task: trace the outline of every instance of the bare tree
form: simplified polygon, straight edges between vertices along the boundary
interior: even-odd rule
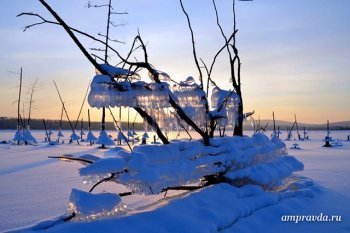
[[[230,81],[232,82],[233,90],[238,96],[240,100],[237,109],[237,121],[234,126],[234,135],[241,136],[243,135],[243,122],[244,118],[243,107],[243,101],[241,87],[241,62],[236,45],[236,34],[237,32],[236,23],[235,0],[232,0],[233,25],[232,30],[228,37],[225,33],[221,25],[219,17],[219,13],[216,4],[215,0],[212,0],[216,18],[216,23],[224,40],[224,46],[220,48],[214,56],[209,69],[204,61],[200,59],[202,62],[207,74],[207,89],[206,91],[208,95],[209,89],[209,83],[217,87],[219,86],[215,83],[212,78],[212,74],[213,68],[219,55],[226,49],[227,52],[230,70]],[[180,2],[181,8],[186,17],[189,29],[191,34],[193,53],[194,58],[196,66],[199,72],[199,77],[202,88],[203,88],[203,76],[198,61],[195,45],[194,35],[189,16],[183,4],[183,0],[179,0]],[[209,135],[212,137],[216,128],[217,124],[215,118],[211,118],[209,127],[210,129]]]
[[[29,107],[28,114],[27,125],[29,128],[30,124],[31,116],[31,112],[33,105],[34,100],[33,99],[34,94],[38,89],[38,79],[36,79],[32,85],[30,90],[30,94]]]
[[[214,0],[213,3],[216,15],[217,24],[224,38],[224,44],[214,56],[210,67],[207,67],[203,60],[197,58],[194,36],[189,16],[186,11],[181,0],[180,1],[181,7],[186,16],[191,35],[192,41],[193,54],[200,79],[200,88],[204,91],[205,87],[203,78],[203,74],[198,61],[201,61],[207,73],[207,86],[206,95],[203,99],[205,108],[204,110],[208,120],[203,127],[199,127],[186,113],[175,98],[173,94],[169,94],[169,104],[175,111],[173,113],[177,115],[176,119],[180,119],[198,133],[202,137],[204,144],[209,145],[209,139],[214,136],[214,132],[216,128],[218,118],[211,116],[209,109],[208,98],[209,83],[217,87],[211,76],[217,58],[222,52],[226,50],[229,56],[231,74],[231,78],[234,90],[230,94],[234,92],[240,96],[240,104],[238,107],[238,122],[235,126],[234,135],[242,135],[243,109],[243,104],[241,92],[240,71],[241,63],[235,43],[236,25],[235,17],[234,0],[233,3],[233,12],[234,22],[233,31],[229,36],[225,36],[219,21],[219,15]],[[118,89],[118,82],[115,82],[114,77],[97,62],[81,43],[75,34],[82,35],[100,43],[105,46],[104,53],[105,51],[104,62],[107,63],[108,54],[108,50],[116,54],[121,61],[123,67],[127,66],[131,74],[145,68],[151,74],[152,80],[156,83],[161,84],[160,72],[149,62],[147,48],[139,32],[135,37],[129,52],[125,57],[122,55],[108,43],[109,39],[109,34],[110,16],[113,12],[111,6],[111,0],[108,5],[93,5],[89,2],[88,7],[97,7],[108,6],[109,10],[107,24],[107,32],[104,41],[72,27],[68,26],[60,16],[43,0],[38,0],[50,13],[54,17],[56,21],[48,20],[37,14],[29,12],[22,13],[17,16],[27,15],[39,18],[41,22],[32,24],[25,27],[24,31],[34,26],[46,23],[62,26],[63,28],[83,53],[84,55],[99,72],[104,75],[109,75],[116,89]],[[134,107],[140,116],[145,119],[148,124],[152,126],[160,139],[164,144],[168,144],[169,142],[158,125],[155,119],[150,116],[145,109],[138,107]],[[143,53],[143,60],[130,61],[131,54],[138,48],[142,49]],[[219,106],[219,110],[226,105],[225,101]]]
[[[110,37],[110,26],[116,27],[121,25],[123,24],[116,24],[111,21],[111,15],[116,14],[129,14],[126,12],[117,12],[113,11],[112,2],[112,0],[109,0],[108,4],[99,4],[101,5],[94,4],[90,1],[88,2],[87,7],[90,8],[92,7],[95,8],[107,7],[108,9],[107,17],[106,30],[106,34],[104,35],[101,33],[97,34],[105,38],[105,48],[103,49],[97,49],[93,48],[92,50],[95,50],[104,52],[104,58],[103,60],[105,64],[108,64],[108,48],[109,41],[118,42],[118,43],[122,43],[121,41],[117,40],[112,40]],[[102,107],[102,109],[101,130],[105,130],[105,107]],[[105,147],[104,143],[100,146],[105,149]]]

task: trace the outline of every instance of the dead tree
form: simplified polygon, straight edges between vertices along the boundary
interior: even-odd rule
[[[108,4],[97,5],[91,3],[93,2],[89,1],[87,7],[90,8],[92,7],[95,8],[107,7],[108,9],[107,17],[106,30],[106,34],[104,35],[100,33],[97,35],[104,37],[105,37],[105,48],[103,49],[98,49],[92,48],[92,50],[96,50],[99,51],[104,52],[104,58],[103,60],[105,64],[108,64],[108,48],[109,41],[112,41],[121,43],[120,41],[116,40],[111,40],[110,37],[110,26],[116,27],[122,25],[122,24],[117,25],[112,22],[111,19],[111,15],[116,14],[127,14],[127,12],[114,12],[113,9],[112,4],[112,0],[109,0]],[[105,123],[105,119],[106,115],[105,110],[106,112],[105,107],[102,107],[102,111],[101,128],[102,132],[106,128]],[[104,143],[100,146],[105,149],[105,147]]]
[[[151,75],[154,82],[161,83],[159,71],[149,62],[146,46],[139,34],[135,36],[132,46],[128,54],[125,58],[115,49],[108,44],[108,25],[107,30],[106,40],[104,41],[72,27],[68,26],[60,16],[43,0],[38,0],[50,13],[54,17],[56,21],[50,21],[35,13],[22,13],[17,16],[27,15],[37,17],[43,21],[25,26],[24,31],[34,26],[46,23],[62,26],[67,33],[89,61],[101,74],[110,76],[111,82],[115,81],[108,71],[98,64],[91,54],[86,50],[77,37],[75,33],[85,36],[105,46],[105,64],[107,61],[107,49],[117,55],[124,67],[125,65],[129,67],[129,72],[136,72],[142,69],[146,69]],[[243,104],[241,92],[240,71],[240,59],[238,55],[238,51],[235,45],[236,24],[235,20],[234,1],[233,4],[234,26],[233,31],[227,38],[221,28],[215,2],[213,1],[214,8],[216,13],[217,23],[225,40],[223,45],[214,56],[211,66],[208,68],[202,60],[207,72],[207,91],[209,82],[213,85],[217,86],[211,77],[211,73],[218,56],[226,49],[229,55],[230,61],[231,75],[234,91],[240,96],[240,104],[238,108],[238,122],[235,126],[235,135],[242,135],[243,109]],[[170,93],[169,98],[169,103],[179,118],[194,130],[202,137],[204,144],[209,145],[209,138],[213,136],[216,125],[216,118],[210,118],[207,95],[205,101],[205,111],[210,121],[205,123],[205,127],[201,128],[195,124],[193,120],[186,114],[174,97]],[[165,144],[170,143],[164,135],[157,123],[146,111],[140,107],[134,107],[138,114],[142,117],[153,127],[161,141]],[[200,74],[200,89],[205,90],[202,71],[198,61],[194,44],[194,37],[189,18],[180,0],[181,5],[183,10],[186,15],[192,38],[193,52],[197,67]],[[136,60],[136,62],[129,61],[131,54],[138,48],[143,49],[143,61]],[[108,23],[110,20],[108,17]]]
[[[17,130],[21,129],[20,128],[21,123],[20,120],[21,116],[20,115],[20,106],[22,87],[23,71],[21,66],[20,73],[20,78],[19,91],[17,105]]]
[[[209,83],[217,87],[216,83],[213,80],[211,75],[216,61],[219,55],[225,50],[227,51],[228,58],[230,69],[230,80],[232,83],[234,92],[238,95],[240,101],[237,108],[237,121],[234,127],[234,135],[241,136],[243,135],[243,122],[244,118],[243,109],[243,101],[241,87],[241,62],[236,45],[236,35],[237,31],[236,26],[235,0],[232,1],[233,23],[233,30],[229,36],[226,35],[220,23],[218,10],[217,9],[215,0],[212,0],[216,18],[216,23],[224,40],[224,46],[220,48],[214,56],[210,68],[207,67],[204,61],[200,59],[202,62],[207,74],[207,88],[206,92],[208,95],[209,89]],[[191,35],[193,56],[195,61],[196,66],[199,72],[199,77],[202,89],[204,88],[203,81],[203,75],[198,61],[197,54],[195,47],[194,33],[193,32],[189,16],[184,7],[182,0],[178,0],[180,1],[181,8],[186,17],[188,25]],[[215,118],[211,118],[209,125],[210,132],[208,134],[212,137],[217,126]],[[205,111],[208,112],[208,108],[207,105]]]
[[[89,61],[101,74],[110,76],[112,82],[114,77],[111,77],[109,73],[101,67],[93,57],[89,53],[81,43],[74,33],[78,33],[103,44],[107,46],[109,49],[117,54],[120,59],[121,57],[123,62],[127,61],[114,49],[103,41],[88,34],[79,30],[72,28],[66,24],[62,18],[52,9],[50,5],[43,0],[38,0],[50,13],[57,21],[53,21],[47,20],[38,14],[33,13],[29,12],[22,13],[17,16],[27,15],[28,16],[34,16],[40,18],[42,22],[32,24],[25,27],[24,31],[34,26],[39,25],[46,23],[58,25],[63,27],[63,28]],[[141,108],[134,108],[156,131],[160,139],[164,144],[168,144],[169,142],[160,129],[158,125],[150,115],[145,111]],[[143,63],[137,67],[144,67]],[[146,65],[151,68],[150,64]]]
[[[29,108],[28,113],[27,126],[30,127],[31,113],[33,101],[33,96],[35,92],[38,88],[37,86],[38,84],[38,79],[36,79],[33,84],[31,88],[30,93]]]
[[[236,93],[240,97],[240,102],[238,105],[237,117],[237,121],[234,127],[234,135],[241,136],[243,135],[243,122],[244,118],[243,107],[243,101],[241,87],[241,62],[236,44],[236,31],[237,33],[236,23],[235,0],[232,1],[233,25],[233,32],[230,38],[226,36],[220,24],[218,11],[214,0],[212,0],[215,11],[217,24],[224,39],[228,56],[230,68],[230,76],[231,76],[230,80]]]

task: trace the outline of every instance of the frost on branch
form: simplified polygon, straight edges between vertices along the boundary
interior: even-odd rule
[[[162,129],[169,130],[177,128],[177,119],[167,111],[172,107],[169,102],[171,97],[191,120],[199,127],[205,127],[211,118],[216,119],[220,127],[233,126],[237,123],[237,107],[240,102],[239,96],[235,92],[222,90],[218,88],[214,88],[211,98],[211,105],[213,109],[209,115],[205,110],[205,106],[207,103],[206,94],[194,80],[192,77],[188,77],[185,81],[175,84],[170,88],[170,84],[166,82],[155,83],[157,82],[147,83],[143,81],[118,81],[111,80],[110,76],[98,74],[93,79],[90,92],[88,97],[88,101],[91,107],[101,108],[102,107],[125,107],[142,108],[154,119]],[[128,75],[124,69],[119,68],[115,71],[123,70],[118,75]]]
[[[222,90],[216,87],[215,87],[212,92],[211,101],[211,106],[213,109],[211,112],[211,117],[213,118],[217,118],[217,122],[220,127],[233,126],[238,123],[237,122],[238,110],[238,105],[240,104],[240,100],[239,95],[232,91]]]
[[[180,84],[172,86],[173,93],[178,101],[179,105],[184,111],[197,125],[201,127],[205,126],[205,123],[209,120],[207,115],[205,111],[206,98],[206,94],[194,80],[193,77],[188,77],[185,82],[180,82]]]
[[[170,107],[169,103],[169,89],[167,83],[148,83],[141,81],[131,82],[125,81],[117,82],[111,81],[110,77],[106,75],[96,75],[93,80],[91,84],[91,89],[88,97],[88,101],[91,107],[101,108],[102,107],[141,107],[146,109],[149,108],[163,108]]]

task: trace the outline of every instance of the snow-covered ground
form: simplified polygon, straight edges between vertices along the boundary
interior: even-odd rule
[[[164,194],[145,196],[138,195],[122,198],[128,207],[126,213],[112,218],[89,222],[72,222],[61,224],[46,230],[46,232],[226,232],[350,232],[350,182],[348,178],[350,174],[350,141],[342,141],[343,146],[324,149],[322,139],[326,133],[312,130],[309,134],[311,141],[286,141],[289,154],[294,156],[304,163],[304,171],[296,173],[297,177],[292,177],[291,182],[305,184],[307,188],[289,196],[284,193],[269,192],[263,191],[259,186],[249,185],[237,188],[227,184],[221,184],[208,187],[192,192],[180,192],[170,191],[167,197],[163,198]],[[43,131],[32,132],[41,142],[36,146],[19,146],[7,144],[0,144],[0,231],[6,231],[16,228],[22,228],[47,219],[51,219],[67,212],[69,197],[72,188],[88,191],[91,185],[84,185],[78,171],[83,165],[74,162],[66,163],[46,157],[73,153],[77,155],[82,154],[93,154],[103,157],[110,156],[116,153],[116,149],[106,150],[99,150],[94,146],[71,144],[50,146],[43,142]],[[113,184],[105,184],[98,187],[96,191],[124,192],[123,187]],[[310,221],[312,215],[322,218],[326,215],[339,217],[332,222]],[[345,140],[350,131],[333,131],[332,138]],[[0,131],[0,140],[7,140],[13,137],[14,131]],[[304,216],[304,220],[286,222],[281,220],[284,216]],[[294,143],[298,143],[301,149],[290,149]],[[65,132],[66,137],[70,132]],[[312,179],[313,183],[307,179]]]

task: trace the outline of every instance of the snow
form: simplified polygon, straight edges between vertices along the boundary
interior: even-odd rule
[[[102,158],[97,161],[94,163],[86,167],[79,169],[79,172],[81,176],[98,175],[104,175],[110,173],[123,170],[124,166],[125,168],[125,163],[124,159],[116,157],[117,158],[110,157],[106,157],[108,158]]]
[[[99,64],[100,67],[105,71],[112,77],[124,77],[131,76],[136,77],[137,75],[137,74],[133,72],[119,67],[115,67],[107,64]],[[110,77],[109,80],[110,82]]]
[[[23,131],[23,134],[24,140],[31,143],[35,143],[36,141],[36,140],[32,135],[30,129],[27,129]]]
[[[70,138],[73,142],[74,141],[81,139],[80,138],[76,133],[75,131],[71,133]]]
[[[124,213],[96,220],[81,218],[77,220],[64,223],[60,218],[37,225],[37,229],[44,225],[48,226],[58,224],[42,232],[113,232],[117,229],[122,232],[287,232],[348,232],[350,228],[349,216],[350,190],[350,182],[348,182],[350,161],[350,141],[344,141],[349,132],[334,132],[332,137],[342,139],[343,146],[328,148],[322,147],[325,133],[310,131],[309,135],[312,140],[304,141],[286,141],[286,148],[297,142],[300,146],[300,150],[290,150],[287,156],[282,144],[274,138],[269,141],[273,146],[264,146],[265,137],[259,134],[254,140],[247,137],[230,139],[213,139],[212,144],[219,147],[209,149],[205,152],[212,154],[234,149],[238,153],[231,158],[237,158],[244,165],[241,169],[262,165],[267,166],[278,159],[287,158],[283,163],[293,166],[295,160],[289,161],[291,154],[303,163],[305,169],[288,177],[286,182],[275,190],[268,191],[261,185],[253,184],[236,187],[225,183],[214,185],[192,192],[169,191],[165,199],[163,193],[156,195],[135,195],[123,198],[121,202],[115,202],[126,208]],[[0,165],[0,231],[6,231],[15,228],[27,226],[46,219],[52,219],[67,212],[71,190],[75,189],[83,191],[79,197],[83,197],[92,185],[83,185],[77,171],[83,167],[80,163],[65,163],[46,157],[52,155],[72,154],[76,157],[93,154],[101,158],[95,161],[102,161],[106,158],[121,158],[131,164],[131,159],[136,158],[138,163],[134,164],[137,169],[142,167],[142,160],[146,164],[152,159],[161,165],[170,159],[146,156],[142,159],[137,158],[149,151],[150,146],[140,146],[140,151],[133,154],[117,148],[106,150],[99,150],[86,144],[61,144],[54,146],[47,145],[43,140],[41,132],[31,131],[38,140],[38,146],[0,144],[0,155],[2,161]],[[282,215],[321,215],[342,215],[342,222],[281,222]],[[163,150],[163,153],[171,153],[176,157],[178,152],[172,151],[173,147],[185,153],[179,153],[190,160],[192,152],[204,153],[198,142],[185,143],[181,141],[175,145]],[[95,193],[113,193],[129,191],[123,187],[109,182],[96,188]],[[115,209],[109,202],[104,202],[99,198],[103,204],[102,213]],[[11,138],[15,131],[10,131],[6,137],[1,130],[0,139],[5,140]],[[262,158],[261,152],[270,155]],[[33,228],[23,231],[32,233]],[[90,209],[83,204],[82,208]],[[242,153],[247,153],[246,159]],[[227,140],[230,144],[222,141]]]
[[[61,131],[60,129],[57,134],[57,137],[64,137],[64,135]]]
[[[101,130],[98,138],[96,142],[96,144],[107,145],[115,145],[114,141],[111,139],[105,130]]]
[[[80,175],[85,176],[84,180],[89,182],[89,179],[98,180],[95,175],[106,177],[111,173],[119,174],[115,181],[130,188],[133,192],[138,193],[152,194],[160,192],[169,187],[179,186],[187,184],[191,182],[198,182],[202,177],[222,172],[226,172],[226,178],[234,182],[240,179],[248,179],[256,184],[273,186],[281,184],[282,180],[292,174],[292,172],[303,169],[303,165],[293,157],[285,155],[285,145],[276,143],[275,139],[271,141],[263,133],[257,133],[251,137],[244,137],[244,141],[250,141],[249,146],[246,142],[242,144],[247,146],[242,148],[238,146],[234,147],[226,145],[234,145],[237,140],[242,141],[241,137],[234,137],[216,138],[216,146],[205,146],[201,143],[197,141],[177,141],[167,145],[140,145],[134,147],[133,152],[119,156],[112,158],[104,158],[84,168],[80,169]]]
[[[86,140],[88,141],[92,141],[93,142],[97,140],[96,136],[94,136],[94,135],[91,130],[91,128],[88,132]]]
[[[144,132],[142,138],[142,139],[146,139],[145,140],[149,138],[149,136],[147,132]]]
[[[93,215],[104,213],[107,215],[112,212],[117,212],[118,208],[116,207],[121,203],[121,199],[118,194],[110,193],[104,193],[94,194],[76,189],[72,189],[69,200],[70,200],[69,207],[71,212],[75,212],[81,217],[85,217],[89,216],[94,217]]]
[[[14,141],[20,142],[25,140],[23,134],[23,132],[19,130],[17,130],[13,138]]]
[[[285,156],[271,162],[260,164],[253,166],[249,166],[249,167],[226,173],[226,177],[232,180],[244,179],[248,179],[253,182],[257,184],[264,185],[268,185],[272,187],[282,184],[282,180],[287,177],[291,175],[295,171],[302,171],[304,168],[303,164],[291,156]]]

